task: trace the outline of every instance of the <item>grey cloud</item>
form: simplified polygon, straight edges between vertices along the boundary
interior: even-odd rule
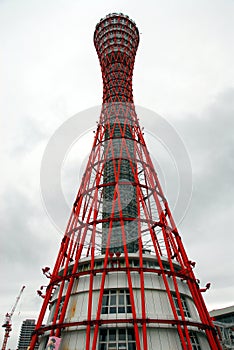
[[[24,157],[25,152],[29,152],[37,146],[37,144],[45,139],[46,135],[45,131],[43,131],[43,127],[40,123],[30,116],[20,117],[20,115],[18,121],[11,127],[10,131],[14,140],[14,143],[11,143],[11,148],[9,152],[9,156],[12,157],[23,155]]]
[[[208,305],[213,305],[219,299],[215,299],[215,295],[218,296],[218,290],[222,288],[233,288],[233,281],[231,267],[234,266],[233,249],[233,235],[232,220],[234,209],[234,188],[233,184],[234,174],[234,163],[233,159],[234,151],[234,120],[233,116],[234,106],[234,89],[230,88],[218,95],[214,100],[211,105],[207,107],[199,118],[194,116],[189,116],[176,124],[177,127],[185,141],[186,145],[191,157],[193,172],[193,193],[190,208],[180,228],[181,233],[185,246],[188,251],[189,255],[197,261],[197,273],[200,278],[204,280],[211,280],[214,289],[213,293],[207,293],[206,298]],[[234,302],[230,298],[230,290],[226,298],[224,292],[223,299],[218,301],[223,304],[230,304]]]
[[[208,212],[211,216],[213,210],[219,209],[222,213],[226,211],[233,205],[234,189],[233,185],[234,171],[234,163],[233,159],[234,151],[234,120],[233,116],[234,108],[234,89],[230,89],[218,96],[213,104],[204,112],[200,118],[188,118],[179,125],[185,138],[186,143],[192,159],[194,187],[194,192],[192,204],[197,209],[193,214],[201,216]]]

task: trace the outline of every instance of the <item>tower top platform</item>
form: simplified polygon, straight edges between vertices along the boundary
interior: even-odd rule
[[[103,84],[103,102],[133,102],[132,87],[132,77],[135,58],[139,42],[139,32],[135,22],[130,19],[129,17],[122,14],[113,13],[100,20],[96,27],[94,34],[94,43],[100,63],[102,72]]]
[[[130,56],[135,55],[139,42],[139,31],[134,21],[127,16],[121,13],[112,13],[100,20],[96,27],[94,34],[94,44],[99,56],[108,46],[108,52],[112,51],[117,49],[116,44],[120,44],[118,48],[119,50],[122,46],[122,50]]]
[[[122,13],[110,13],[103,18],[102,17],[98,23],[97,22],[96,29],[99,29],[101,23],[107,24],[119,22],[123,24],[130,24],[130,28],[132,26],[136,28],[138,32],[138,29],[134,20],[130,19],[129,16],[125,15]],[[117,22],[116,20],[117,18]]]

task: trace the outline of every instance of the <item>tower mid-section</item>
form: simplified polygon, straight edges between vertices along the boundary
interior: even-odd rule
[[[108,240],[108,234],[110,227],[112,232],[109,244],[111,252],[123,252],[123,243],[121,231],[121,224],[124,228],[129,252],[136,252],[138,249],[138,237],[137,222],[138,212],[136,188],[136,183],[137,179],[135,176],[136,171],[135,152],[136,133],[133,127],[136,125],[135,112],[133,104],[132,85],[132,79],[135,56],[139,42],[139,33],[135,23],[126,16],[117,14],[112,14],[107,16],[97,24],[94,36],[94,42],[101,66],[103,81],[103,105],[101,121],[105,129],[103,143],[105,158],[103,173],[103,212],[102,216],[103,220],[102,229],[102,252],[105,251]],[[116,186],[120,187],[116,192]],[[117,196],[118,191],[119,199]]]

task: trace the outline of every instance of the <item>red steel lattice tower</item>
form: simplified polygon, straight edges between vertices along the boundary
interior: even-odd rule
[[[41,350],[46,348],[48,342],[61,341],[60,349],[80,349],[91,350],[124,349],[128,350],[179,349],[221,349],[215,330],[208,313],[196,278],[193,271],[194,264],[188,258],[154,168],[141,131],[133,103],[132,86],[132,78],[135,56],[139,41],[139,33],[135,23],[123,14],[110,14],[98,23],[94,35],[94,42],[101,66],[103,81],[103,105],[92,148],[88,161],[53,271],[50,273],[49,268],[42,269],[50,281],[47,288],[30,349],[39,341]],[[50,309],[48,320],[44,321],[46,310]]]

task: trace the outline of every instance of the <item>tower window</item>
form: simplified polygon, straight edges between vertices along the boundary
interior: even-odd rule
[[[196,333],[192,331],[189,332],[189,333],[191,341],[192,349],[195,350],[201,350],[200,344],[199,343],[198,338]]]
[[[200,346],[198,338],[196,332],[192,331],[189,331],[190,345],[191,343],[192,349],[193,350],[201,350],[201,346]],[[185,333],[184,336],[185,342],[187,342],[185,337]]]
[[[185,297],[182,295],[180,295],[180,298],[181,302],[185,317],[191,317],[187,303]],[[174,293],[172,296],[175,306],[178,316],[182,316],[181,313],[179,305],[177,296]]]
[[[131,305],[129,291],[124,289],[120,289],[122,290],[105,290],[103,295],[102,306],[102,314],[110,314],[127,313],[131,313]]]
[[[130,328],[108,329],[103,329],[101,328],[99,332],[99,343],[98,350],[136,350],[135,339],[134,330]]]

